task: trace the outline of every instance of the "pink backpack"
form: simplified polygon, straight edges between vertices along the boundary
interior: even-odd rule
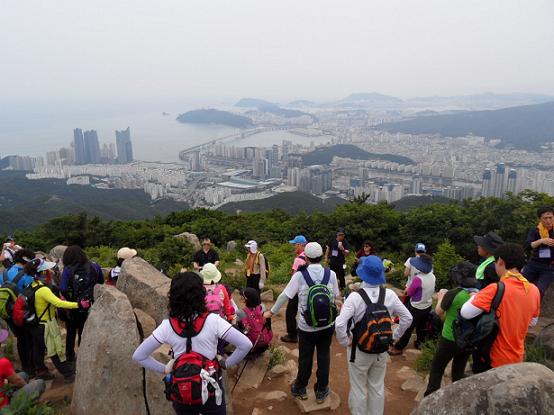
[[[205,301],[208,312],[218,314],[223,317],[224,315],[224,306],[222,296],[222,291],[223,287],[219,284],[215,284],[208,287],[206,287],[206,292]]]
[[[270,345],[273,335],[271,327],[265,323],[265,319],[263,317],[262,306],[260,305],[252,309],[246,307],[242,310],[246,313],[246,319],[242,322],[247,332],[246,333],[247,337],[252,341],[253,347],[252,351],[255,351],[259,349],[265,349]]]

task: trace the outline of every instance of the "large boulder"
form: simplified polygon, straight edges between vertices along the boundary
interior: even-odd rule
[[[180,238],[185,240],[189,242],[194,248],[196,250],[200,250],[202,247],[200,243],[199,238],[195,234],[187,232],[182,233],[174,236],[177,238]]]
[[[488,414],[554,414],[554,373],[545,366],[535,363],[521,363],[497,368],[458,381],[425,397],[413,411],[411,415],[448,415],[452,414],[463,415]]]
[[[133,307],[141,310],[153,318],[158,326],[167,315],[168,295],[171,280],[143,259],[139,257],[135,257],[124,261],[117,283],[117,288],[127,295]]]
[[[554,319],[554,284],[550,284],[550,285],[546,292],[541,304],[541,318],[547,318]]]
[[[232,240],[227,242],[226,249],[228,251],[232,251],[236,250],[237,245],[236,241]]]
[[[541,330],[537,336],[534,341],[535,345],[543,347],[544,349],[547,361],[547,366],[554,370],[554,323],[546,326]]]
[[[140,342],[139,334],[133,309],[125,294],[110,286],[98,285],[94,288],[96,300],[92,307],[85,326],[80,347],[78,352],[76,378],[73,391],[72,412],[75,415],[101,414],[112,413],[120,415],[147,415],[144,394],[143,369],[132,361],[131,357]]]
[[[48,255],[48,257],[52,260],[61,264],[63,264],[63,263],[62,259],[66,249],[67,249],[67,246],[63,245],[58,245],[51,249]]]

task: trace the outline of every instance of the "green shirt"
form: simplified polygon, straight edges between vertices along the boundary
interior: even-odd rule
[[[458,315],[459,310],[462,308],[463,304],[469,300],[470,296],[466,290],[460,288],[456,288],[449,291],[445,294],[441,303],[441,308],[446,311],[446,315],[442,331],[442,335],[446,340],[454,341],[453,328],[452,326]]]

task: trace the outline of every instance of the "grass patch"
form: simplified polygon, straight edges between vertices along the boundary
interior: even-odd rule
[[[22,393],[10,400],[10,405],[1,409],[0,411],[0,415],[20,415],[24,414],[29,415],[55,415],[55,410],[44,403],[38,401],[38,394],[33,394],[32,396]]]
[[[268,370],[279,364],[283,364],[286,360],[286,356],[285,352],[281,349],[273,345],[270,348],[270,358],[268,366]]]
[[[547,360],[546,351],[542,345],[527,344],[525,348],[525,362],[533,362],[542,364],[546,366]]]
[[[423,343],[422,342],[420,349],[422,353],[415,361],[415,370],[418,372],[429,372],[430,370],[432,361],[437,348],[437,340],[429,340]]]

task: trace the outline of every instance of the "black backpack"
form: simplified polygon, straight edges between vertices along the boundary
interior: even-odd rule
[[[86,300],[93,301],[94,287],[97,281],[97,273],[91,262],[89,261],[84,264],[75,266],[69,266],[69,282],[67,296],[69,301],[79,302],[82,300]]]
[[[372,302],[363,288],[356,292],[362,297],[366,305],[366,310],[362,319],[354,325],[350,362],[355,362],[356,349],[360,349],[363,353],[376,354],[386,352],[393,341],[392,334],[392,320],[389,312],[384,303],[386,292],[385,287],[380,287],[378,299],[376,303]]]
[[[453,332],[455,341],[458,348],[465,352],[474,354],[474,365],[477,363],[477,367],[481,367],[486,368],[490,367],[490,350],[499,330],[498,320],[496,313],[505,291],[505,286],[503,282],[497,282],[497,291],[492,301],[490,311],[482,314],[470,320],[464,319],[458,311],[458,317],[453,323]],[[479,362],[475,362],[476,358]]]

